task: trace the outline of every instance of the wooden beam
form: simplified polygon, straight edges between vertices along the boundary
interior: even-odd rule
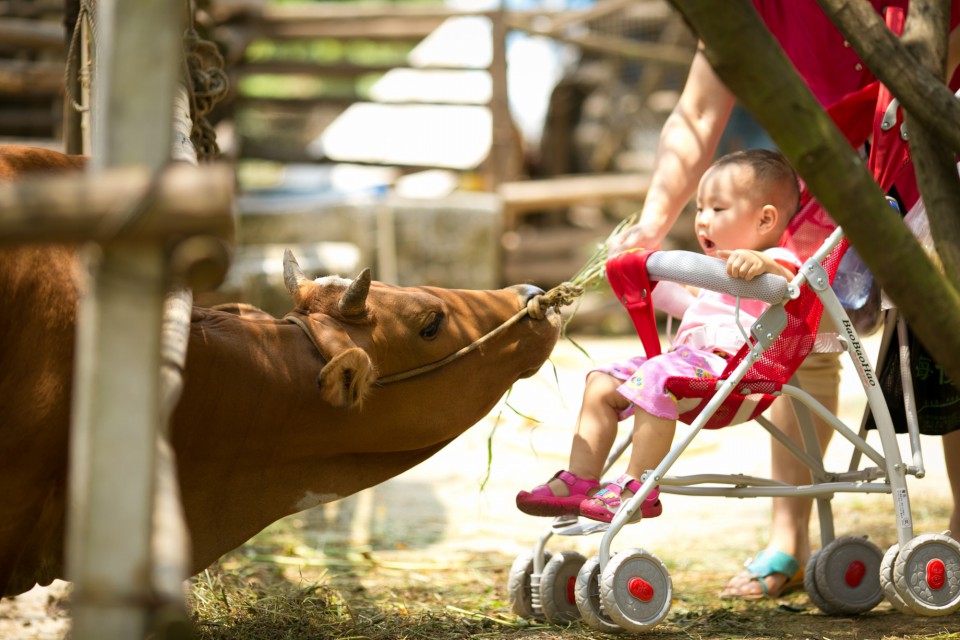
[[[23,95],[55,95],[62,94],[64,90],[64,84],[65,68],[62,62],[14,60],[0,60],[0,93]]]
[[[630,59],[641,60],[673,65],[682,68],[689,67],[695,52],[695,46],[686,47],[677,45],[638,41],[606,34],[598,35],[588,33],[584,35],[574,35],[570,36],[561,34],[550,36],[560,42],[577,46],[585,50]],[[538,35],[539,31],[522,22],[513,22],[510,27],[529,32],[533,35]]]
[[[231,79],[258,74],[301,75],[343,78],[355,78],[367,74],[384,73],[398,67],[398,64],[385,64],[363,65],[338,62],[328,63],[300,60],[270,60],[268,61],[249,61],[233,66],[230,70]]]
[[[55,23],[15,18],[2,18],[0,22],[0,42],[7,46],[37,50],[47,50],[64,52],[65,42],[64,28],[60,25]]]
[[[60,123],[60,118],[49,103],[46,107],[28,108],[24,107],[18,108],[12,108],[0,107],[0,132],[14,133],[25,129],[53,131]]]
[[[490,69],[492,96],[489,106],[492,120],[492,138],[490,151],[484,164],[488,167],[487,173],[490,179],[489,188],[495,189],[501,184],[515,177],[515,168],[521,163],[515,157],[514,149],[518,147],[515,143],[514,127],[510,112],[508,94],[506,47],[507,30],[504,11],[491,13],[492,51],[492,59]]]
[[[645,198],[649,185],[649,174],[607,174],[567,176],[549,179],[509,182],[501,184],[497,191],[504,203],[505,229],[513,228],[517,216],[522,213],[582,203],[607,201],[617,199],[628,199],[641,200]]]
[[[517,21],[525,21],[528,25],[525,30],[536,24],[538,33],[550,37],[558,37],[575,26],[589,25],[616,13],[620,14],[618,18],[625,20],[638,21],[655,24],[660,21],[664,21],[676,12],[664,2],[627,0],[607,0],[594,4],[591,8],[581,11],[534,13],[514,12],[510,15]]]
[[[231,28],[235,28],[250,36],[280,40],[301,39],[318,39],[322,38],[417,42],[433,32],[444,20],[432,17],[419,18],[415,20],[403,19],[388,15],[372,18],[333,20],[313,20],[309,19],[285,21],[270,20]]]
[[[248,107],[259,110],[266,110],[271,109],[293,111],[305,111],[323,107],[343,109],[361,100],[359,95],[333,96],[322,95],[313,97],[293,98],[246,96],[247,95],[236,95],[233,99],[237,108]]]
[[[31,178],[0,186],[0,243],[36,242],[61,242],[72,243],[112,240],[164,242],[168,236],[186,236],[192,234],[214,235],[227,239],[234,237],[234,221],[231,211],[233,179],[232,171],[226,166],[212,165],[199,168],[175,163],[156,177],[146,167],[122,167],[107,169],[94,175],[82,174]]]
[[[32,0],[28,1],[20,0],[0,0],[0,15],[22,18],[35,18],[53,15],[58,15],[63,9],[63,4],[62,0]]]

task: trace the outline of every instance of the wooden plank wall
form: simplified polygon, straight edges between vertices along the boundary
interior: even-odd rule
[[[33,2],[8,0],[0,3],[0,138],[35,138],[42,144],[60,139],[63,115],[63,85],[66,44],[63,23],[63,2],[47,0],[37,0]]]

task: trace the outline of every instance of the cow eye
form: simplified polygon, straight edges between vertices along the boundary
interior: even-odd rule
[[[436,336],[445,317],[443,313],[438,312],[433,317],[430,323],[420,332],[420,336],[425,339],[431,339]]]

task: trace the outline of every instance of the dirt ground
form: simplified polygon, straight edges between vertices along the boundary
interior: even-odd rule
[[[531,548],[550,521],[522,515],[513,505],[516,491],[540,483],[565,465],[571,432],[590,359],[568,341],[562,341],[539,375],[518,383],[500,407],[435,457],[396,478],[347,499],[287,518],[221,562],[213,574],[229,573],[250,562],[269,562],[291,586],[318,580],[335,587],[357,611],[373,607],[405,615],[415,609],[460,615],[481,625],[469,633],[491,637],[562,638],[596,637],[580,624],[565,630],[519,623],[509,613],[506,590],[507,573],[514,556]],[[723,584],[765,541],[770,502],[760,499],[703,498],[665,495],[663,516],[623,530],[613,548],[641,547],[659,556],[671,571],[675,600],[668,620],[648,635],[662,638],[768,637],[853,638],[960,638],[960,615],[932,618],[905,616],[883,603],[868,614],[849,619],[821,615],[803,593],[757,604],[732,603],[714,598]],[[736,472],[760,476],[768,472],[769,437],[752,423],[734,428],[701,433],[674,468],[673,473]],[[39,590],[0,603],[0,639],[63,639],[70,624],[63,602],[64,585],[58,584],[52,592]],[[923,438],[927,477],[909,482],[917,533],[943,532],[951,503],[938,440]],[[895,541],[890,496],[848,495],[834,499],[837,535],[867,535],[884,551]],[[866,401],[855,377],[845,366],[841,413],[847,424],[856,427]],[[579,343],[597,363],[635,350],[635,340],[583,338]],[[600,536],[551,538],[548,550],[574,549],[589,557],[597,552]],[[851,449],[835,439],[828,453],[828,466],[846,468]],[[414,622],[404,635],[375,637],[432,637]],[[204,637],[244,637],[212,634]]]

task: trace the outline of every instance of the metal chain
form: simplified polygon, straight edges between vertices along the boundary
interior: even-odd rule
[[[206,116],[213,110],[214,106],[226,96],[228,89],[228,79],[222,69],[223,59],[212,42],[197,39],[193,40],[189,34],[185,38],[185,45],[193,47],[185,53],[190,80],[188,87],[190,94],[193,127],[191,133],[191,140],[196,148],[200,157],[204,159],[216,159],[220,152],[216,139],[216,133]],[[214,65],[209,64],[210,59],[214,60]]]
[[[187,85],[190,96],[192,124],[191,139],[201,160],[213,160],[220,156],[220,151],[216,138],[215,130],[206,117],[227,94],[229,87],[229,81],[224,69],[224,60],[216,45],[211,41],[202,39],[193,26],[195,13],[193,2],[189,2],[191,25],[184,33],[183,40],[184,61],[188,80]]]

